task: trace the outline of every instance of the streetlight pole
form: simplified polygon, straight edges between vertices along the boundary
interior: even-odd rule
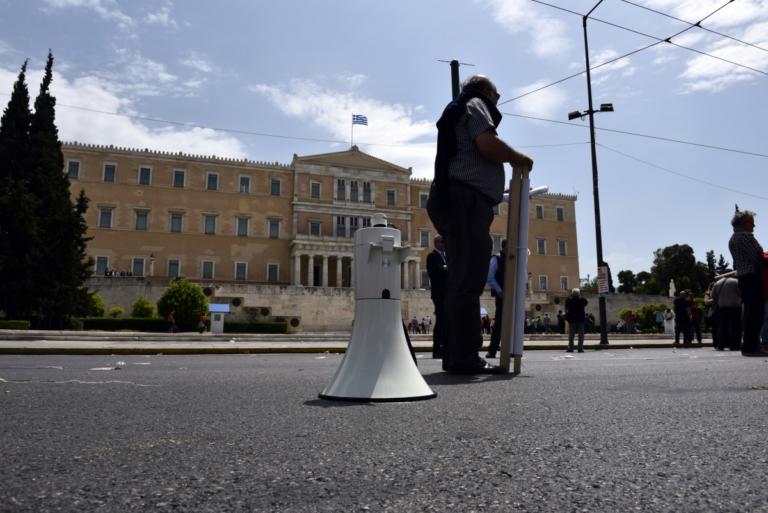
[[[587,84],[588,98],[588,110],[590,130],[594,207],[596,238],[596,244],[597,262],[598,268],[605,265],[603,258],[599,196],[597,162],[595,136],[594,117],[590,66],[587,27],[587,21],[589,16],[600,4],[604,0],[599,0],[595,5],[587,14],[583,16],[583,28],[585,52]],[[604,294],[599,294],[600,344],[608,344],[607,327],[606,300]]]

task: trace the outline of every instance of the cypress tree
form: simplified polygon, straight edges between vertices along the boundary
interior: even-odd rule
[[[87,298],[87,288],[83,285],[89,276],[92,263],[86,254],[86,223],[83,217],[89,203],[82,189],[75,204],[71,199],[69,176],[63,172],[64,160],[55,120],[55,98],[49,93],[52,80],[53,55],[49,52],[45,72],[35,104],[35,110],[30,123],[30,140],[31,144],[29,174],[30,190],[37,199],[36,217],[39,222],[40,238],[43,242],[45,259],[41,261],[34,285],[38,293],[38,310],[35,322],[36,327],[48,329],[69,327],[71,317],[81,314]]]
[[[29,106],[30,98],[25,80],[27,63],[25,61],[14,85],[10,100],[0,120],[0,284],[0,307],[10,319],[29,319],[38,309],[38,293],[32,284],[40,257],[40,238],[35,213],[37,201],[31,192],[27,173],[31,144],[29,132],[31,117]]]

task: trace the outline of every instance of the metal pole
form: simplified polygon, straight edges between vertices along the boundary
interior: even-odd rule
[[[453,99],[456,99],[460,92],[459,66],[459,61],[454,59],[455,60],[450,61],[451,73],[452,91]]]
[[[588,94],[588,110],[590,130],[594,207],[595,215],[596,244],[597,260],[598,267],[604,266],[603,256],[599,199],[598,176],[596,150],[594,120],[594,112],[593,105],[587,31],[587,20],[589,15],[600,3],[599,1],[588,14],[583,17],[583,27],[585,51],[587,84]],[[606,302],[604,295],[599,295],[600,340],[600,344],[608,344],[607,327]]]

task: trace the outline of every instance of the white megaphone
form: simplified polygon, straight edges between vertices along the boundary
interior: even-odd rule
[[[330,384],[318,396],[323,399],[375,402],[431,399],[436,395],[425,382],[416,365],[405,337],[401,316],[400,291],[400,265],[410,253],[410,248],[401,246],[401,235],[399,230],[386,227],[387,221],[385,214],[374,214],[372,227],[360,229],[355,233],[354,271],[355,275],[355,312],[352,336],[343,359]]]

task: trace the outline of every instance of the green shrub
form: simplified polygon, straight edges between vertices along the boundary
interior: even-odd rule
[[[132,306],[132,310],[131,317],[138,318],[150,318],[154,316],[155,310],[154,306],[144,297],[141,297],[136,300]]]
[[[99,317],[103,317],[106,310],[106,306],[104,301],[102,297],[96,292],[90,292],[88,295],[88,299],[89,299],[87,307],[88,312],[87,313],[88,316]]]
[[[109,310],[109,317],[114,318],[112,319],[117,318],[123,315],[124,314],[124,310],[123,308],[118,306],[119,307],[114,307]]]
[[[179,278],[174,280],[157,303],[158,314],[165,320],[171,310],[175,310],[175,320],[177,325],[181,331],[192,331],[196,329],[200,314],[207,311],[208,301],[200,287],[187,281],[185,278]]]
[[[29,329],[31,324],[30,321],[24,320],[0,320],[0,329],[25,330]]]
[[[101,318],[87,318],[83,319],[83,329],[87,330],[110,331],[119,331],[123,330],[145,332],[167,332],[167,323],[164,319],[154,318]]]
[[[287,322],[224,322],[224,332],[229,333],[287,333]]]

